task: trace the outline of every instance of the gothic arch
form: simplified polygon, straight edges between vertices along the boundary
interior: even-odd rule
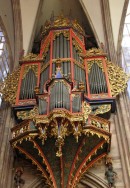
[[[44,182],[41,178],[38,177],[34,179],[30,185],[25,188],[42,188],[43,186],[43,184],[44,186],[44,188],[49,188],[47,187],[49,186],[44,185]]]
[[[6,29],[5,27],[2,19],[0,15],[0,26],[4,35],[5,40],[7,40],[5,42],[7,46],[9,55],[9,59],[10,63],[9,66],[9,70],[12,71],[13,69],[13,60],[11,48],[9,40]]]
[[[88,20],[94,35],[97,43],[100,48],[100,46],[101,44],[96,31],[93,24],[88,12],[86,8],[83,4],[82,0],[79,1],[80,3],[83,8],[85,14]]]
[[[126,15],[128,5],[129,1],[127,0],[125,0],[123,9],[122,14],[120,25],[118,37],[117,52],[117,62],[119,65],[120,66],[121,61],[122,63],[121,58],[121,53],[122,55],[121,50],[121,45],[123,33],[124,25],[124,23]]]
[[[108,188],[109,187],[107,183],[102,179],[94,174],[90,172],[87,172],[83,177],[80,182],[79,184],[81,185],[81,184],[85,186],[85,187],[88,186],[92,188]],[[80,186],[78,187],[80,188]]]
[[[15,42],[14,40],[15,44],[14,43],[15,47],[15,50],[14,48],[15,53],[14,58],[14,66],[17,66],[18,64],[18,62],[21,55],[22,57],[23,53],[23,37],[22,22],[21,13],[20,0],[12,0],[13,17],[14,19],[14,28]]]

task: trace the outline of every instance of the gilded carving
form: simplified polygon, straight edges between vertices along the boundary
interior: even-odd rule
[[[69,18],[65,17],[64,16],[62,13],[54,20],[54,18],[51,19],[51,21],[46,21],[44,28],[44,30],[42,32],[42,36],[44,36],[47,31],[52,28],[57,28],[57,29],[61,28],[65,28],[63,27],[68,28],[68,27],[71,28],[69,27],[73,28],[80,33],[84,35],[85,35],[85,33],[83,29],[79,24],[77,21],[78,20],[70,20]]]
[[[44,61],[46,57],[47,53],[50,49],[50,41],[49,39],[44,49],[42,54],[43,60]]]
[[[103,64],[101,59],[93,59],[91,60],[87,60],[88,73],[90,73],[90,71],[94,63],[96,63],[102,70],[104,72]]]
[[[113,97],[117,96],[120,93],[124,91],[124,90],[127,86],[128,76],[123,70],[123,69],[114,64],[109,61],[107,61],[107,70],[110,84],[111,92]]]
[[[22,79],[24,79],[26,75],[29,71],[30,69],[33,70],[34,73],[37,78],[38,74],[38,64],[33,64],[29,65],[25,65],[24,67],[24,71]]]
[[[43,63],[41,69],[41,73],[51,64],[48,62],[44,64]]]
[[[72,42],[76,49],[79,53],[79,55],[82,54],[83,50],[77,41],[73,38]]]
[[[63,34],[63,36],[67,38],[68,41],[69,39],[69,30],[61,30],[57,31],[54,31],[54,41],[55,39],[55,38],[61,34]]]
[[[74,64],[78,65],[78,66],[84,70],[85,68],[85,66],[84,65],[80,63],[75,60],[74,59]]]
[[[103,104],[105,105],[98,106],[97,110],[94,112],[94,115],[101,114],[103,114],[110,111],[111,109],[111,105],[109,104],[107,105]]]
[[[15,104],[16,97],[18,86],[20,74],[20,67],[16,68],[13,72],[14,73],[9,74],[1,84],[0,91],[3,95],[4,100],[10,103],[11,105]]]
[[[32,110],[28,111],[19,111],[17,112],[17,116],[18,118],[23,120],[30,119],[35,119],[36,116],[39,115],[38,108],[36,107],[35,106]]]
[[[20,61],[33,61],[37,60],[37,61],[41,60],[40,61],[43,59],[39,58],[39,55],[31,53],[29,53],[29,54],[23,57]]]
[[[93,48],[88,50],[87,50],[85,55],[82,56],[85,57],[92,57],[97,56],[95,57],[100,56],[105,56],[108,54],[104,53],[105,52],[101,49],[97,48]]]
[[[82,105],[83,109],[84,118],[85,122],[87,121],[88,117],[88,116],[91,112],[91,108],[90,105],[89,105],[84,101]]]

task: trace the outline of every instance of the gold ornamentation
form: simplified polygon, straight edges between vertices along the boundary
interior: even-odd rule
[[[17,68],[9,75],[5,79],[1,84],[0,91],[3,95],[4,100],[8,102],[12,105],[15,104],[16,97],[18,86],[20,74],[20,67]]]
[[[83,50],[78,42],[73,38],[72,42],[79,54],[79,55],[83,53]]]
[[[54,124],[52,127],[51,132],[51,136],[53,136],[57,138],[57,137],[61,136],[62,138],[66,138],[64,137],[68,136],[68,132],[67,127],[68,127],[68,123],[67,121],[64,125],[61,121],[61,125],[59,126]]]
[[[78,62],[74,59],[74,64],[76,64],[76,65],[84,70],[85,68],[86,67],[82,64]]]
[[[84,42],[84,37],[77,32],[73,31],[76,36],[80,39],[83,44]]]
[[[109,126],[110,122],[99,117],[93,116],[95,115],[90,115],[88,120],[89,124],[87,125],[85,124],[84,119],[88,117],[88,115],[91,111],[90,106],[89,107],[85,101],[83,107],[84,105],[83,113],[86,113],[84,114],[79,114],[73,115],[66,111],[68,110],[53,110],[49,116],[43,116],[37,115],[38,111],[36,107],[30,111],[30,115],[28,112],[28,117],[26,113],[26,118],[31,120],[32,118],[35,123],[32,128],[29,120],[21,123],[20,125],[15,126],[12,130],[12,134],[13,144],[17,145],[17,142],[22,142],[24,138],[25,139],[29,140],[34,137],[38,135],[41,140],[42,138],[42,142],[44,145],[44,141],[49,137],[55,137],[56,139],[56,143],[55,143],[58,148],[58,151],[56,152],[56,156],[61,157],[62,153],[62,147],[64,144],[64,139],[72,133],[78,143],[78,137],[84,134],[85,135],[92,135],[92,136],[96,134],[99,138],[102,137],[104,138],[106,142],[110,143],[110,139]],[[25,114],[20,114],[22,115],[20,116],[25,118]],[[20,136],[22,136],[23,134],[23,138],[19,137]],[[18,139],[14,143],[14,138],[15,140]],[[100,131],[103,130],[105,131]],[[34,132],[29,132],[32,131]]]
[[[89,74],[90,72],[90,71],[94,63],[98,65],[102,70],[104,72],[103,64],[101,59],[94,59],[90,60],[87,60],[88,72]]]
[[[44,36],[48,30],[50,30],[51,28],[55,29],[54,28],[60,29],[61,28],[72,28],[80,33],[80,34],[85,35],[85,33],[83,29],[79,24],[77,21],[78,20],[73,20],[66,18],[68,17],[63,17],[65,16],[61,13],[55,20],[50,19],[52,20],[50,21],[46,21],[44,28],[44,30],[42,32],[42,36]]]
[[[23,76],[22,79],[24,79],[26,75],[29,71],[30,69],[33,70],[34,73],[37,78],[38,74],[38,64],[33,64],[29,65],[25,65],[24,70]]]
[[[58,147],[58,152],[57,150],[56,155],[57,157],[61,157],[62,155],[62,147],[64,144],[64,139],[63,138],[59,136],[57,140],[56,141],[55,145]]]
[[[86,51],[85,57],[83,54],[84,59],[85,58],[92,57],[94,57],[97,56],[95,57],[100,56],[105,56],[105,58],[107,54],[106,53],[105,54],[103,50],[98,48],[99,49],[95,48],[93,48],[91,49]]]
[[[44,143],[47,138],[47,131],[46,133],[47,128],[44,124],[44,126],[40,125],[38,129],[39,129],[40,133],[40,134],[39,138],[42,139],[42,144],[44,144]]]
[[[83,29],[79,24],[76,19],[72,21],[73,28],[78,31],[79,31],[79,33],[85,34],[84,30]]]
[[[46,62],[48,63],[42,64],[41,70],[41,74],[46,68],[48,68],[49,65],[50,67],[50,62]]]
[[[109,132],[110,128],[109,129],[110,124],[111,123],[107,120],[97,116],[93,115],[89,115],[89,124],[93,126],[97,126],[96,127],[104,130],[108,132]]]
[[[83,127],[81,123],[82,122],[76,122],[71,125],[73,125],[74,133],[73,134],[76,139],[77,144],[78,142],[79,135],[80,137],[82,134]]]
[[[69,30],[61,30],[57,31],[54,31],[54,41],[55,39],[55,38],[61,34],[63,34],[63,36],[67,38],[68,41],[69,39]]]
[[[108,61],[107,62],[107,70],[110,84],[111,92],[113,97],[117,96],[120,93],[124,91],[124,90],[127,86],[128,76],[123,70],[123,69],[112,63]]]
[[[82,105],[83,109],[83,111],[85,123],[88,118],[88,116],[91,112],[91,108],[90,105],[89,105],[84,101]]]
[[[47,53],[50,49],[50,39],[49,39],[44,49],[42,54],[43,60],[44,61],[46,57]]]
[[[85,90],[85,86],[84,82],[79,82],[79,89],[80,91],[84,91]]]
[[[32,110],[28,111],[21,111],[17,112],[17,116],[18,118],[23,120],[30,119],[35,119],[36,116],[39,115],[38,108],[36,107],[35,106]]]
[[[32,61],[37,61],[35,60],[39,61],[40,60],[41,61],[43,59],[39,58],[39,55],[31,53],[29,53],[29,54],[23,57],[20,61],[20,62],[29,61],[27,62]]]
[[[98,106],[98,108],[94,113],[94,115],[101,114],[103,114],[110,111],[111,109],[111,105],[109,103],[108,105],[104,105]]]

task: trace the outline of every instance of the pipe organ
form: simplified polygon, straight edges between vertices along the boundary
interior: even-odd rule
[[[12,135],[11,144],[16,150],[21,152],[34,163],[47,181],[48,186],[55,188],[75,188],[83,173],[98,160],[106,156],[110,149],[111,138],[109,117],[111,112],[115,111],[115,98],[119,93],[123,91],[126,86],[127,80],[127,76],[120,68],[108,61],[105,53],[100,49],[91,49],[86,52],[84,40],[85,33],[76,20],[70,20],[62,15],[57,18],[46,23],[45,27],[41,34],[41,42],[40,53],[36,55],[31,53],[24,57],[20,61],[20,67],[16,70],[6,79],[2,91],[5,100],[11,103],[17,124],[11,129]]]

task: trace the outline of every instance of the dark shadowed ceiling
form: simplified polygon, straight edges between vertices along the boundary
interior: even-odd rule
[[[83,28],[85,30],[86,36],[85,43],[86,41],[86,48],[88,49],[93,47],[97,47],[97,43],[96,41],[93,33],[88,20],[79,1],[77,0],[70,0],[68,4],[68,0],[43,0],[39,9],[39,14],[37,18],[36,30],[35,39],[35,46],[37,41],[38,43],[40,31],[41,26],[42,27],[44,27],[45,22],[48,20],[50,20],[51,16],[57,17],[58,16],[62,13],[65,14],[63,15],[69,17],[72,19],[76,19]],[[32,52],[35,53],[35,50]],[[34,45],[33,48],[34,49],[35,49]]]

